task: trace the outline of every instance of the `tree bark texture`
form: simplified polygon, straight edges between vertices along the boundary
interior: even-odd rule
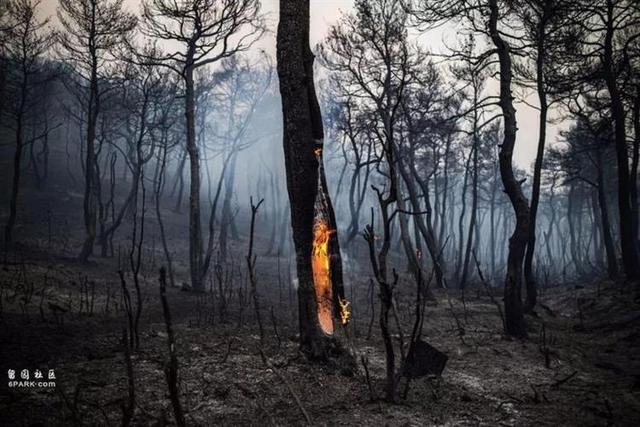
[[[298,283],[298,299],[300,339],[301,348],[312,358],[321,359],[326,358],[334,340],[322,331],[318,319],[312,265],[313,228],[315,214],[314,209],[319,181],[326,190],[326,184],[319,163],[323,156],[317,156],[315,150],[321,149],[324,135],[319,105],[316,97],[313,79],[313,65],[314,57],[309,46],[309,1],[280,0],[280,16],[277,34],[277,69],[280,85],[283,116],[283,142],[288,193],[290,202],[292,231],[295,248]],[[333,232],[330,238],[330,267],[334,298],[342,293],[342,272],[337,233]],[[335,219],[329,196],[327,192],[329,226],[335,230]]]
[[[516,220],[514,231],[509,240],[509,247],[507,261],[507,269],[504,289],[505,319],[506,333],[516,337],[526,337],[527,335],[523,314],[521,295],[522,275],[522,265],[529,236],[530,220],[530,214],[529,203],[522,190],[521,184],[515,177],[512,162],[517,130],[516,111],[513,104],[513,96],[511,91],[512,75],[512,66],[510,45],[503,39],[498,29],[499,9],[498,0],[489,0],[490,15],[489,20],[489,32],[497,51],[499,62],[500,85],[499,104],[503,113],[504,131],[503,142],[499,152],[499,162],[501,176],[505,191],[515,212]]]

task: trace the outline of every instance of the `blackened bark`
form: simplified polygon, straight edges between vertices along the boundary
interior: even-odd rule
[[[228,249],[228,240],[229,232],[231,231],[232,238],[237,239],[237,231],[234,232],[235,226],[234,216],[232,212],[231,206],[235,177],[235,172],[237,156],[237,152],[233,151],[230,155],[228,163],[229,165],[224,177],[224,187],[225,191],[223,200],[221,221],[220,222],[220,233],[219,237],[220,253],[221,262],[226,261]]]
[[[551,239],[556,217],[555,202],[555,181],[551,187],[549,196],[548,197],[548,201],[550,208],[550,213],[548,221],[547,231],[545,233],[545,244],[547,255],[548,261],[548,265],[547,269],[551,274],[555,272],[555,260],[552,254],[552,250]]]
[[[187,131],[186,147],[189,159],[190,169],[189,225],[189,253],[191,284],[193,289],[200,292],[204,290],[203,263],[203,251],[200,206],[200,168],[199,151],[196,140],[195,129],[195,96],[194,89],[193,68],[191,64],[187,64],[184,77],[185,85],[185,112]]]
[[[474,242],[474,231],[477,231],[478,191],[478,172],[479,164],[478,153],[479,149],[478,132],[479,113],[477,108],[479,95],[478,85],[475,75],[473,81],[474,108],[473,115],[473,138],[472,157],[473,161],[472,184],[472,199],[471,214],[465,252],[464,260],[462,268],[462,274],[460,282],[460,288],[464,290],[468,277],[468,272],[472,246]],[[479,233],[476,233],[475,239],[476,243],[479,239]]]
[[[101,229],[99,237],[99,243],[101,247],[101,256],[106,257],[108,251],[109,243],[113,238],[113,236],[121,224],[127,211],[129,211],[132,203],[138,197],[138,190],[144,164],[150,159],[143,156],[142,147],[144,137],[147,132],[146,120],[149,101],[149,93],[145,92],[139,116],[139,129],[135,141],[135,159],[132,159],[132,171],[131,186],[127,196],[117,215],[109,226],[106,226],[105,221],[101,220]],[[100,190],[97,195],[101,195]],[[112,198],[111,203],[114,203]]]
[[[314,58],[309,46],[309,1],[280,0],[280,16],[277,34],[277,68],[280,85],[284,126],[283,133],[283,142],[288,193],[291,209],[292,233],[295,247],[298,284],[299,323],[301,348],[312,358],[322,359],[327,358],[332,339],[321,331],[317,314],[317,306],[312,267],[312,253],[314,210],[317,189],[319,166],[314,150],[322,147],[323,133],[321,116],[313,81],[313,62]],[[331,253],[330,265],[333,285],[342,284],[339,252],[334,249]],[[337,234],[333,233],[329,246],[337,244]],[[335,222],[334,215],[329,203],[329,220]]]
[[[361,231],[359,223],[360,218],[360,214],[368,187],[368,185],[371,169],[372,143],[368,144],[367,149],[367,156],[365,160],[355,141],[352,130],[350,130],[348,135],[352,149],[356,157],[356,166],[351,178],[349,193],[349,208],[351,221],[348,228],[345,246],[349,246],[355,237]],[[365,167],[365,176],[361,179],[361,169]],[[348,103],[346,108],[349,108]]]
[[[536,46],[536,83],[537,93],[540,105],[538,145],[534,167],[534,171],[531,198],[530,213],[530,226],[529,239],[527,245],[524,266],[524,273],[526,288],[525,312],[529,312],[533,310],[536,304],[537,298],[537,287],[535,275],[533,269],[533,262],[535,250],[536,238],[536,219],[540,196],[541,174],[545,148],[546,138],[546,127],[548,106],[544,75],[546,49],[545,42],[549,2],[545,2],[543,13],[538,24]]]
[[[21,175],[23,144],[24,120],[28,82],[28,73],[25,66],[26,59],[23,60],[22,75],[22,79],[20,87],[20,99],[16,117],[16,143],[14,157],[12,186],[10,202],[10,209],[9,216],[5,228],[5,244],[12,243],[12,236],[13,228],[15,224],[20,180]]]
[[[428,183],[422,181],[419,177],[415,165],[412,161],[411,169],[416,182],[418,183],[422,191],[425,202],[426,218],[415,216],[415,224],[418,230],[424,239],[432,262],[432,267],[435,273],[437,286],[439,288],[444,288],[444,282],[443,263],[439,249],[439,244],[434,237],[435,233],[431,224],[432,209],[429,199],[430,196]],[[415,211],[418,212],[420,208],[417,192],[411,177],[406,175],[404,171],[403,166],[399,163],[399,170],[406,184],[410,200]]]
[[[515,146],[517,129],[516,112],[513,103],[513,96],[511,91],[512,73],[511,51],[510,46],[502,37],[498,29],[499,9],[497,0],[489,0],[490,15],[489,20],[489,31],[492,41],[496,48],[499,61],[500,86],[499,103],[502,111],[504,124],[504,136],[499,155],[500,172],[505,191],[510,200],[516,216],[516,223],[514,231],[509,240],[509,247],[504,292],[506,333],[516,337],[526,337],[527,335],[523,314],[521,296],[522,272],[522,265],[529,234],[530,222],[530,214],[529,203],[522,191],[521,183],[516,180],[512,163],[513,151]]]
[[[253,301],[255,314],[259,329],[261,346],[264,342],[264,330],[262,322],[258,291],[257,290],[257,281],[255,269],[256,261],[257,256],[253,254],[254,240],[254,236],[256,217],[259,208],[265,199],[261,199],[255,206],[253,203],[253,198],[250,199],[251,209],[251,216],[248,253],[246,257],[247,268],[248,270],[249,282],[251,286],[251,296]]]
[[[491,185],[491,192],[489,208],[490,210],[490,251],[491,279],[494,280],[496,276],[496,260],[497,256],[496,247],[496,228],[497,224],[496,211],[497,176],[497,171],[495,165],[493,167],[493,173]]]
[[[459,285],[462,285],[461,277],[463,261],[464,239],[464,220],[466,213],[466,198],[470,164],[473,156],[473,152],[470,152],[465,165],[463,183],[461,191],[461,209],[458,221],[458,243],[457,254],[456,273],[455,278]]]
[[[414,225],[416,228],[416,246],[419,241],[418,232],[424,238],[432,263],[432,267],[435,273],[438,288],[444,288],[443,262],[440,255],[439,244],[435,237],[435,233],[432,220],[433,211],[430,199],[431,197],[428,182],[429,178],[423,179],[419,175],[415,159],[415,150],[411,149],[407,156],[398,156],[398,171],[407,188],[409,199],[415,212],[420,212],[421,208],[419,200],[419,196],[415,184],[417,183],[421,189],[425,207],[425,216],[414,214]],[[416,134],[410,114],[406,115],[409,132],[409,139],[412,149],[415,143],[413,139]],[[422,273],[418,264],[418,269],[414,272],[417,278],[419,286],[423,283]],[[408,170],[406,170],[402,159],[408,158],[407,164]],[[399,202],[399,208],[403,209]]]
[[[169,282],[172,287],[175,287],[175,281],[173,269],[173,263],[167,239],[163,219],[162,221],[161,208],[160,210],[162,192],[164,185],[164,178],[166,171],[166,166],[168,150],[168,142],[165,138],[161,159],[158,159],[159,165],[155,190],[155,210],[163,248],[167,265],[167,269],[169,276]]]
[[[597,191],[599,210],[599,218],[601,222],[601,229],[602,237],[605,248],[608,276],[612,279],[616,278],[618,274],[618,270],[614,244],[613,237],[612,237],[605,190],[604,175],[602,160],[602,152],[598,149],[597,156]]]
[[[631,191],[628,154],[626,138],[626,129],[624,108],[622,98],[618,86],[616,72],[614,68],[613,48],[614,40],[614,0],[607,0],[606,27],[604,46],[603,73],[611,104],[611,113],[614,124],[618,179],[618,203],[621,249],[622,249],[622,261],[627,279],[634,280],[640,277],[640,266],[637,245],[637,238],[634,234],[633,215],[630,198]]]
[[[581,268],[582,264],[578,248],[576,227],[575,222],[575,188],[575,184],[571,183],[567,195],[567,220],[569,232],[569,240],[571,255],[571,259],[575,267],[576,275],[583,277],[585,275]]]
[[[630,198],[633,222],[633,235],[637,240],[638,236],[639,219],[638,190],[637,182],[638,176],[638,171],[640,160],[640,83],[636,88],[636,92],[633,103],[632,119],[634,132],[632,155],[631,174],[630,179],[631,189]]]
[[[160,270],[160,277],[159,281],[160,287],[160,295],[167,334],[167,341],[169,349],[169,357],[165,364],[165,374],[175,418],[176,424],[181,427],[186,425],[183,410],[179,398],[178,369],[177,351],[175,341],[171,314],[166,295],[166,272],[164,266]]]
[[[447,198],[449,190],[449,158],[451,147],[451,143],[452,137],[449,135],[447,135],[445,145],[444,157],[443,176],[443,183],[442,206],[440,215],[441,219],[440,220],[441,225],[437,238],[437,242],[443,243],[445,234],[447,222],[446,218],[447,206]],[[450,212],[453,213],[453,209],[449,209]]]
[[[85,184],[83,200],[83,216],[86,236],[81,251],[78,257],[80,261],[85,261],[93,254],[93,250],[96,234],[97,212],[96,205],[97,201],[96,192],[96,185],[98,177],[96,173],[96,155],[95,150],[96,128],[98,118],[100,110],[100,97],[98,85],[98,56],[95,48],[90,47],[91,66],[89,94],[87,117],[86,151],[85,162]],[[93,28],[90,34],[90,39],[95,38],[95,31]],[[89,42],[90,46],[94,46],[94,42]]]
[[[175,177],[174,184],[172,189],[171,196],[173,196],[177,188],[178,192],[174,209],[175,212],[179,213],[181,209],[183,195],[184,185],[184,168],[186,161],[187,157],[187,153],[186,148],[183,152]]]

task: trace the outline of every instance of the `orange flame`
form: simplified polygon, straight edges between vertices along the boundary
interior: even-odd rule
[[[327,334],[332,334],[334,330],[332,315],[332,302],[333,298],[330,274],[329,239],[331,235],[336,230],[330,230],[327,223],[321,219],[317,219],[313,229],[314,236],[312,254],[312,265],[314,284],[316,294],[318,319],[322,330]]]
[[[349,321],[351,314],[350,310],[349,309],[350,302],[348,300],[340,298],[339,300],[341,321],[343,325],[347,325]]]

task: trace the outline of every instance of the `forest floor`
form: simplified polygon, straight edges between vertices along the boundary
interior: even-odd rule
[[[634,301],[634,290],[616,283],[599,281],[543,291],[536,316],[528,316],[529,339],[521,341],[504,338],[497,309],[483,289],[468,290],[464,305],[458,295],[434,291],[436,299],[427,306],[424,339],[448,355],[448,362],[441,378],[424,378],[413,381],[407,398],[396,405],[372,399],[361,365],[353,376],[330,367],[311,363],[298,353],[296,314],[286,280],[274,278],[277,258],[261,256],[258,266],[266,338],[261,342],[250,301],[240,292],[231,292],[224,317],[220,312],[220,301],[175,287],[167,291],[176,329],[181,397],[188,425],[305,425],[305,419],[294,398],[295,394],[314,425],[636,425],[640,424],[640,305]],[[53,256],[35,246],[23,246],[6,255],[0,270],[0,336],[1,348],[0,425],[120,425],[127,396],[127,377],[121,336],[124,322],[116,260],[99,258],[82,265],[69,256]],[[140,325],[140,348],[132,355],[136,402],[134,425],[162,425],[174,423],[163,367],[168,356],[167,337],[159,300],[156,267],[149,269],[142,283],[143,309]],[[350,292],[355,319],[349,327],[347,345],[368,359],[374,393],[381,396],[384,382],[384,355],[375,318],[370,339],[366,339],[371,313],[367,276]],[[8,369],[20,370],[55,370],[56,388],[8,388]],[[399,301],[400,312],[408,314],[412,308],[410,289]],[[263,363],[260,350],[268,357],[269,367]]]
[[[305,425],[305,418],[295,400],[295,394],[314,425],[420,426],[425,425],[640,425],[640,307],[631,286],[601,280],[542,290],[536,316],[527,316],[529,339],[521,341],[504,337],[498,310],[483,287],[469,287],[463,304],[460,294],[434,290],[435,300],[427,305],[423,339],[449,356],[442,377],[413,380],[407,398],[394,405],[372,398],[361,366],[352,376],[333,367],[311,363],[298,353],[296,297],[291,278],[291,259],[269,254],[270,243],[259,225],[256,237],[257,273],[265,336],[262,343],[250,302],[245,270],[246,239],[231,242],[231,255],[221,272],[227,310],[222,314],[220,292],[201,294],[181,290],[181,284],[188,276],[184,254],[189,252],[184,234],[185,214],[164,212],[178,285],[167,290],[176,333],[181,399],[188,425]],[[0,257],[0,426],[73,425],[121,425],[123,403],[127,401],[127,373],[121,334],[125,321],[118,270],[123,269],[129,291],[133,293],[126,227],[121,232],[112,258],[95,257],[86,264],[75,260],[83,236],[79,216],[81,195],[53,182],[44,196],[34,191],[25,192],[16,234],[21,243]],[[132,355],[136,407],[134,425],[175,424],[163,369],[168,356],[167,336],[159,298],[158,270],[164,257],[151,222],[146,229],[141,287],[143,307],[139,330],[140,346]],[[373,392],[380,397],[384,386],[384,353],[378,326],[377,292],[370,287],[367,259],[345,258],[347,294],[354,317],[348,328],[349,339],[339,332],[347,347],[368,359]],[[9,388],[8,370],[15,370],[17,380],[22,369],[41,370],[46,378],[50,368],[55,371],[55,388]],[[403,278],[398,286],[398,310],[405,330],[409,330],[415,285]],[[269,366],[264,365],[260,351],[267,355]],[[493,300],[502,301],[497,288]],[[376,304],[372,322],[371,300]],[[239,225],[248,222],[238,215]]]

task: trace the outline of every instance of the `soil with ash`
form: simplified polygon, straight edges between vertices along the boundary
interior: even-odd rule
[[[442,377],[413,380],[407,398],[394,405],[372,398],[361,367],[351,376],[337,368],[310,363],[297,351],[295,295],[285,271],[289,261],[259,252],[257,265],[265,336],[261,343],[250,300],[242,262],[222,273],[227,302],[223,311],[217,279],[210,282],[216,292],[199,295],[177,287],[167,290],[177,337],[181,400],[188,425],[305,425],[305,419],[294,398],[295,394],[314,425],[638,425],[640,421],[640,305],[634,302],[632,289],[616,283],[600,282],[543,290],[536,316],[527,316],[530,338],[522,342],[503,337],[499,313],[483,288],[467,290],[464,305],[459,295],[434,291],[435,300],[427,304],[424,339],[449,356]],[[97,258],[88,264],[80,264],[69,255],[54,257],[34,243],[7,254],[0,269],[2,313],[0,328],[2,383],[0,390],[0,425],[120,425],[127,394],[127,377],[121,336],[125,323],[116,258]],[[155,258],[147,260],[142,280],[143,310],[140,322],[140,348],[132,354],[136,404],[134,425],[171,425],[174,421],[163,368],[168,356],[167,338],[158,294],[157,265]],[[381,397],[384,383],[384,355],[375,318],[369,339],[371,289],[364,269],[346,274],[354,318],[345,337],[344,330],[338,332],[350,348],[367,358],[374,392]],[[8,369],[55,371],[56,387],[48,389],[8,388]],[[409,330],[413,285],[407,281],[399,285],[398,309],[405,330]],[[176,267],[178,277],[186,277],[184,264]],[[125,273],[129,290],[133,293],[131,276]],[[267,355],[269,366],[264,364],[259,351]]]

